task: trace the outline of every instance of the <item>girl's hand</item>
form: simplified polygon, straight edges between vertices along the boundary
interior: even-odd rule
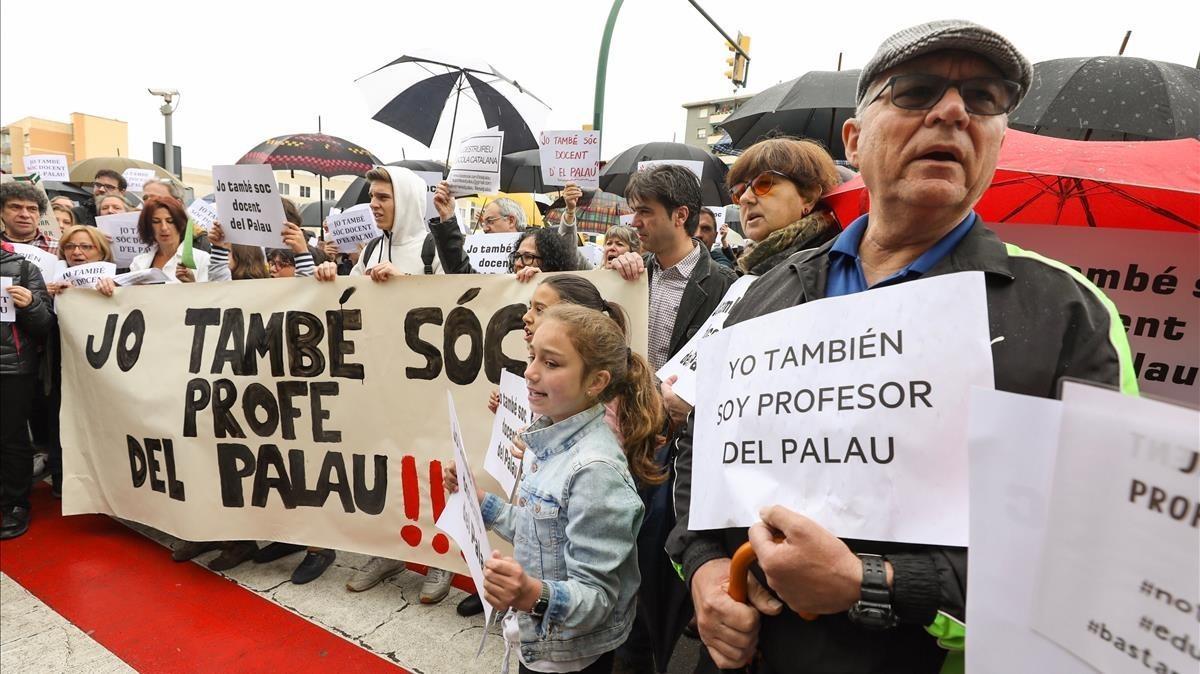
[[[447,492],[453,494],[459,490],[459,483],[456,465],[453,463],[443,467],[443,485]],[[477,499],[481,506],[488,493],[477,489]]]
[[[489,398],[488,407],[489,411],[494,414],[497,412],[499,405],[499,393],[498,389],[494,389],[491,393]]]
[[[527,446],[519,434],[513,437],[512,443],[509,448],[510,453],[518,462],[522,460]]]
[[[503,556],[497,551],[493,551],[492,558],[484,563],[484,598],[496,609],[502,611],[512,608],[527,612],[533,608],[542,591],[542,581],[529,577],[519,563],[512,558]]]
[[[208,232],[208,237],[210,245],[223,248],[226,247],[225,239],[222,227],[219,222],[214,221],[211,226]]]

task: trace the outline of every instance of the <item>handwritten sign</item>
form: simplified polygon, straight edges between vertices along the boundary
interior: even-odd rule
[[[197,199],[188,207],[187,212],[190,217],[201,227],[207,232],[211,229],[212,225],[218,218],[218,212],[215,204],[201,199]]]
[[[599,189],[600,131],[586,131],[566,130],[564,131],[543,131],[539,136],[539,153],[544,185],[564,185],[568,182],[573,182],[583,189]]]
[[[16,312],[9,289],[13,284],[13,277],[0,277],[0,322],[5,323],[15,322],[15,316]]]
[[[138,232],[138,223],[141,213],[136,211],[105,216],[97,216],[95,225],[102,231],[109,235],[115,263],[121,267],[128,267],[135,257],[149,250],[149,246],[143,243]]]
[[[56,254],[47,252],[38,247],[27,244],[16,243],[12,244],[13,252],[31,262],[38,268],[42,275],[44,281],[52,279],[56,268],[61,259]]]
[[[484,233],[468,235],[465,242],[465,250],[470,260],[472,266],[478,273],[497,274],[506,274],[510,272],[510,256],[515,249],[520,233],[512,232],[508,233]]]
[[[1200,429],[1200,412],[1168,403],[1122,395],[1111,390],[1069,382],[1063,385],[1063,410],[1045,539],[1033,605],[1033,628],[1102,672],[1129,671],[1136,657],[1138,671],[1196,672],[1198,602],[1200,598]]]
[[[502,372],[499,392],[500,402],[494,417],[491,436],[485,457],[484,466],[485,471],[497,480],[506,495],[511,496],[516,486],[521,470],[521,461],[515,458],[510,451],[517,434],[524,430],[533,420],[533,413],[529,407],[527,383],[525,379],[506,370]]]
[[[274,175],[270,166],[265,164],[213,166],[214,191],[217,209],[226,239],[231,243],[250,245],[268,248],[283,248],[281,232],[285,218]]]
[[[337,214],[330,214],[327,220],[330,238],[337,244],[339,252],[348,253],[358,252],[359,248],[380,235],[374,216],[369,207],[356,207]]]
[[[127,183],[127,190],[135,192],[141,192],[143,187],[147,181],[155,178],[156,174],[154,170],[150,169],[128,168],[122,174]]]
[[[747,275],[740,278],[728,289],[718,306],[697,332],[656,374],[660,381],[665,381],[674,375],[678,380],[672,385],[676,395],[689,404],[696,405],[696,370],[698,363],[698,354],[701,341],[721,331],[730,311],[743,297],[756,277]]]
[[[54,281],[67,282],[73,287],[93,287],[99,279],[114,276],[117,267],[115,263],[101,261],[70,267],[61,267],[55,277]]]
[[[690,526],[694,529],[745,527],[758,521],[760,507],[777,503],[805,515],[840,537],[932,545],[967,546],[967,498],[966,430],[968,395],[971,386],[994,388],[988,316],[983,273],[971,272],[946,275],[801,305],[727,327],[700,343]]]
[[[638,171],[646,170],[665,165],[677,165],[688,169],[696,176],[698,181],[703,181],[703,174],[704,162],[699,160],[680,160],[671,159],[667,160],[648,160],[639,162],[637,168]]]
[[[46,154],[42,155],[28,155],[24,157],[24,167],[26,173],[37,173],[44,180],[66,182],[70,181],[67,159],[65,155],[53,154]]]
[[[453,196],[473,194],[491,194],[499,191],[501,157],[504,131],[488,131],[470,135],[461,140],[453,157],[453,162],[447,179]]]

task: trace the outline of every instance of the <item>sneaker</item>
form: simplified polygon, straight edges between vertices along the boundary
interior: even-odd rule
[[[420,603],[425,604],[435,604],[443,600],[448,594],[453,575],[451,572],[441,569],[429,567],[420,591]]]
[[[469,617],[483,613],[483,605],[480,596],[476,594],[471,594],[462,600],[456,608],[456,612],[463,617]]]
[[[257,564],[268,563],[303,550],[307,547],[306,546],[280,542],[272,542],[259,550],[253,557],[253,562]]]
[[[257,542],[252,541],[236,541],[227,544],[219,555],[208,563],[208,568],[213,571],[222,572],[233,569],[244,562],[250,560],[258,550]]]
[[[336,558],[336,553],[332,550],[322,549],[320,550],[310,550],[294,571],[291,577],[291,582],[298,585],[308,583],[321,576]]]
[[[29,527],[30,513],[28,508],[17,506],[5,512],[0,520],[0,540],[6,540],[18,537],[26,533]]]
[[[207,552],[220,548],[220,543],[216,541],[204,541],[200,542],[182,541],[173,550],[171,556],[173,561],[178,562],[185,562]]]
[[[48,459],[48,453],[40,451],[35,453],[33,457],[32,480],[36,482],[42,479],[47,475],[49,466]]]
[[[370,589],[384,580],[401,572],[405,569],[405,563],[401,561],[378,557],[373,557],[368,562],[365,568],[354,575],[346,585],[346,590],[354,592],[360,592]]]

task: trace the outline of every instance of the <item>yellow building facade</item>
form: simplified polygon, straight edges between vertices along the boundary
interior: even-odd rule
[[[128,124],[124,121],[75,112],[71,114],[70,123],[31,117],[26,117],[0,128],[0,169],[7,173],[24,173],[24,156],[46,154],[65,154],[69,165],[92,157],[113,156],[129,157],[128,136]]]

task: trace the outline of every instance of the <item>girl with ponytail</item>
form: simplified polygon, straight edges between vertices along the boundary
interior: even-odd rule
[[[484,596],[496,609],[511,610],[505,620],[505,637],[519,652],[522,672],[611,672],[615,649],[627,639],[635,616],[635,599],[640,581],[635,543],[645,509],[635,484],[657,484],[666,478],[653,460],[655,437],[664,423],[661,400],[647,361],[628,349],[623,328],[614,319],[582,306],[561,303],[544,309],[532,339],[530,363],[526,371],[531,411],[541,416],[522,436],[527,447],[523,477],[514,504],[493,494],[479,494],[484,523],[515,546],[513,558],[494,553],[484,568]],[[605,402],[618,398],[617,420],[624,439],[620,441],[605,422]],[[456,467],[445,469],[445,487],[457,491]]]

